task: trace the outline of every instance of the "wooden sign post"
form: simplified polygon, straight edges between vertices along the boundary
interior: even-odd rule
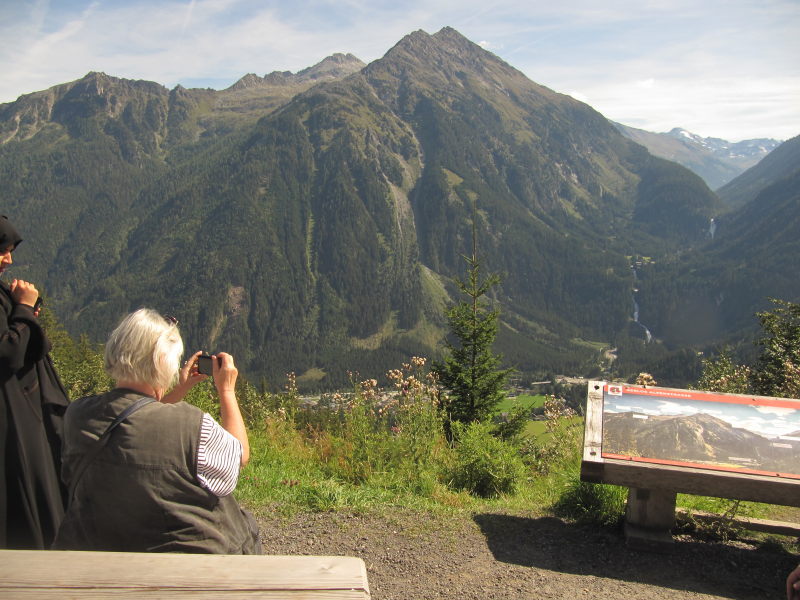
[[[800,507],[800,400],[728,394],[591,381],[588,386],[581,480],[589,482],[622,485],[629,488],[625,530],[628,544],[650,546],[654,542],[672,541],[676,493],[687,493]]]

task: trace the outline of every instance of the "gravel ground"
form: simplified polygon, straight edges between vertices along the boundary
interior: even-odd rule
[[[545,599],[549,598],[668,599],[710,599],[715,598],[764,600],[785,598],[784,585],[786,574],[796,566],[800,557],[776,544],[760,544],[754,540],[729,543],[712,543],[679,535],[670,553],[639,552],[627,548],[621,532],[571,524],[555,518],[521,514],[434,515],[398,509],[380,514],[359,515],[336,513],[301,514],[288,518],[262,514],[260,521],[266,554],[358,556],[365,561],[373,600],[444,599]]]

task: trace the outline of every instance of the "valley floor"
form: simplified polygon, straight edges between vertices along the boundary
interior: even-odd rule
[[[360,557],[365,561],[373,600],[558,599],[562,598],[651,599],[711,599],[764,600],[785,598],[784,583],[787,575],[799,562],[796,545],[791,553],[778,544],[758,544],[752,540],[715,544],[686,536],[678,537],[672,552],[665,554],[638,552],[626,548],[621,532],[574,525],[546,515],[496,513],[435,515],[396,508],[377,514],[315,513],[281,517],[276,514],[259,514],[266,554],[327,555],[347,555]]]

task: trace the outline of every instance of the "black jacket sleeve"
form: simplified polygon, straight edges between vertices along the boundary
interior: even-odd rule
[[[42,359],[49,350],[49,343],[35,316],[32,308],[26,305],[13,303],[5,287],[0,290],[0,303],[3,309],[0,319],[0,373],[7,376],[20,370],[26,364]]]

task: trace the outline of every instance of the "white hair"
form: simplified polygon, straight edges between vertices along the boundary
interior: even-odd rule
[[[114,330],[106,343],[104,358],[106,372],[116,381],[125,380],[147,384],[157,389],[166,390],[176,381],[184,348],[177,324],[167,320],[154,310],[142,308],[126,316]]]

